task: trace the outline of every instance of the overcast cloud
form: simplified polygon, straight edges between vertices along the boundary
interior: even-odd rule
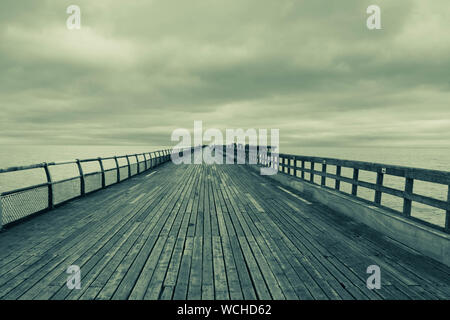
[[[450,1],[401,0],[291,1],[242,0],[238,1],[199,0],[55,1],[2,0],[0,4],[0,144],[30,144],[169,145],[172,131],[177,128],[193,129],[193,120],[203,120],[205,128],[279,128],[282,146],[424,146],[448,147],[450,137]],[[382,30],[371,31],[366,28],[366,7],[377,3],[382,9]],[[82,30],[68,30],[66,8],[72,4],[80,5]]]

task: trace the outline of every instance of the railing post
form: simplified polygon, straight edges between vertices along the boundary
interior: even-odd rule
[[[85,195],[85,179],[81,164],[80,160],[78,158],[76,161],[78,168],[80,176],[80,192],[81,196]]]
[[[48,209],[52,209],[54,207],[53,200],[53,186],[50,172],[47,163],[44,163],[44,169],[48,185]]]
[[[101,169],[102,179],[102,188],[105,188],[106,184],[105,178],[105,174],[104,167],[102,162],[102,158],[100,157],[99,156],[98,161]]]
[[[296,177],[297,177],[297,161],[295,156],[294,155],[292,159],[293,161],[293,176]]]
[[[114,156],[115,164],[116,162],[117,174],[117,183],[120,182],[120,169],[118,161],[117,156]]]
[[[341,167],[342,166],[338,165],[336,167],[336,176],[339,177],[341,176]],[[340,190],[340,181],[341,180],[337,179],[335,181],[335,188],[336,190]]]
[[[312,161],[311,160],[310,171],[311,169],[310,174],[310,182],[313,182],[314,184],[314,172],[313,174],[314,168],[314,162]]]
[[[325,186],[326,185],[326,181],[327,165],[325,160],[323,160],[322,165],[322,173],[321,182],[321,186]]]
[[[352,194],[353,196],[357,196],[357,189],[358,185],[357,184],[359,177],[359,169],[355,168],[354,167],[353,174],[353,179],[352,190]]]
[[[304,173],[305,165],[305,160],[301,160],[301,166],[302,170],[301,173],[301,177],[304,181],[305,175],[305,171]]]
[[[446,210],[445,227],[446,232],[449,232],[450,234],[450,210]],[[447,202],[450,203],[450,185],[448,185],[448,189]],[[1,202],[0,204],[0,212],[1,210]]]
[[[380,171],[377,172],[377,177],[376,184],[378,188],[382,186],[383,184],[384,174]],[[382,193],[380,190],[376,190],[375,192],[375,196],[374,201],[376,204],[381,204],[381,201]]]
[[[136,161],[137,165],[137,174],[141,173],[140,172],[140,168],[138,156],[136,153],[135,156],[137,163]]]
[[[293,175],[293,164],[294,166],[292,159],[292,157],[288,157],[287,159],[288,165],[288,173],[289,175]],[[292,165],[291,163],[292,160]]]
[[[132,177],[131,176],[131,166],[128,155],[126,155],[127,162],[128,166],[128,178]]]
[[[412,202],[411,200],[406,198],[406,196],[411,195],[413,191],[413,187],[414,179],[412,178],[406,177],[405,182],[404,196],[403,209],[403,214],[406,216],[411,216]]]

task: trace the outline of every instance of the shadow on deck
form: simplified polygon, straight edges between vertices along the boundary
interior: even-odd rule
[[[63,206],[0,232],[0,298],[5,299],[450,299],[450,268],[397,243],[365,226],[285,189],[273,181],[260,176],[243,165],[178,165],[167,163],[151,171],[109,188],[72,201]],[[381,269],[381,290],[369,290],[366,286],[368,265],[378,265]],[[66,268],[71,265],[81,267],[81,290],[68,290]]]

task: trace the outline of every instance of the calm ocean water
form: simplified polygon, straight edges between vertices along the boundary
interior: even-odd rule
[[[439,170],[450,171],[450,148],[323,148],[315,148],[311,147],[301,148],[285,148],[281,147],[281,152],[301,155],[330,157],[342,159],[366,161]],[[149,152],[167,148],[162,146],[25,146],[1,145],[0,150],[0,168],[46,162],[101,157]],[[0,192],[20,187],[42,183],[45,179],[42,169],[16,173],[0,174]],[[435,224],[444,225],[445,219],[445,212],[421,204],[413,203],[412,215]],[[447,198],[447,187],[439,185],[416,181],[414,187],[414,192],[443,200]],[[72,166],[53,171],[52,175],[55,180],[77,175],[76,167]],[[399,198],[383,194],[382,204],[400,211],[404,202]],[[385,176],[385,185],[402,190],[404,186],[404,179],[395,177]],[[373,191],[359,187],[358,194],[361,198],[373,200]],[[363,180],[375,183],[376,174],[362,171],[359,176]],[[342,182],[342,190],[350,193],[351,186]],[[351,178],[351,170],[343,169],[342,174]],[[99,170],[95,167],[87,168],[87,172]],[[334,181],[328,178],[327,185],[332,186]],[[115,165],[111,162],[104,167],[108,168]],[[327,172],[334,173],[334,168],[330,167]]]

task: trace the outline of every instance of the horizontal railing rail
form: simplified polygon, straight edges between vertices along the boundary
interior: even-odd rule
[[[282,154],[261,153],[251,154],[247,146],[246,151],[247,160],[253,160],[253,163],[274,168],[279,172],[316,185],[337,191],[368,202],[373,205],[391,210],[403,216],[440,230],[450,233],[450,172],[386,164],[346,160],[332,158]],[[441,211],[445,215],[443,226],[411,216],[413,203],[418,203]],[[434,195],[425,195],[414,192],[414,188],[417,181],[430,183],[441,186],[444,190],[440,200]],[[400,198],[403,203],[400,210],[382,204],[383,195],[387,195]],[[384,185],[385,180],[387,176],[395,177],[404,179],[400,189]],[[360,198],[359,193],[360,187],[373,191],[373,199]],[[375,174],[373,183],[361,179],[361,172],[367,172]],[[352,187],[348,192],[342,192],[340,183],[347,183]],[[344,169],[351,170],[350,176],[345,176],[341,173]],[[332,172],[327,168],[334,167]]]
[[[154,168],[163,163],[169,161],[172,152],[191,152],[196,148],[167,149],[137,154],[81,159],[67,161],[42,163],[23,166],[17,166],[4,169],[0,169],[0,175],[21,171],[43,170],[45,178],[44,182],[0,192],[0,229],[5,225],[11,224],[35,214],[49,210],[66,202],[125,180],[133,176]],[[52,169],[69,165],[76,167],[77,175],[53,181],[52,174]],[[87,164],[97,164],[99,169],[91,172],[84,172]],[[110,168],[105,168],[105,161],[111,161],[115,164]]]

